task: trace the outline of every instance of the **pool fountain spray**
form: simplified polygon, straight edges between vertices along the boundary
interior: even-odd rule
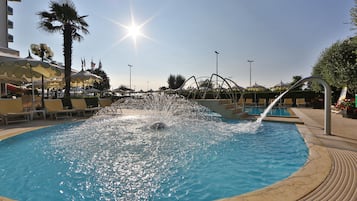
[[[78,172],[91,172],[95,170],[98,182],[106,185],[101,187],[103,191],[110,192],[114,195],[124,195],[128,199],[136,199],[142,196],[147,197],[160,187],[160,181],[164,181],[175,173],[176,169],[184,166],[192,160],[192,154],[197,150],[207,149],[211,146],[227,139],[236,133],[254,133],[260,126],[251,122],[247,122],[235,124],[228,124],[222,121],[218,115],[195,103],[176,96],[162,95],[147,96],[143,99],[129,99],[124,102],[114,104],[109,108],[100,112],[79,126],[70,130],[64,135],[57,136],[53,141],[54,145],[67,157],[76,162],[75,166],[79,167]],[[134,111],[132,115],[113,115],[113,111],[119,111],[119,106],[122,111]],[[188,130],[191,134],[187,135]]]

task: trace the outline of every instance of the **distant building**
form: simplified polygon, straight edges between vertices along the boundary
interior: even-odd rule
[[[8,1],[12,1],[21,2],[21,0],[0,0],[0,53],[2,53],[14,55],[19,56],[19,51],[15,50],[9,48],[8,44],[9,42],[13,42],[14,40],[13,36],[8,33],[9,29],[13,29],[14,25],[12,21],[8,19],[8,15],[9,16],[13,15],[13,9],[9,6],[8,5]]]

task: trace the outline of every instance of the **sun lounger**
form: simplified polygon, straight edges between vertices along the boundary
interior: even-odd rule
[[[258,105],[261,106],[265,106],[266,104],[266,99],[264,98],[259,98],[258,101]]]
[[[35,96],[34,102],[32,102],[33,96],[31,95],[23,95],[21,96],[23,107],[23,108],[28,110],[32,110],[32,108],[36,108],[40,107],[42,103],[41,102],[41,97],[39,96]]]
[[[99,99],[99,106],[102,107],[106,107],[111,105],[112,104],[112,100],[108,98],[102,98],[104,99]]]
[[[76,110],[77,112],[82,114],[84,117],[87,114],[92,115],[99,110],[100,110],[100,107],[95,107],[89,108],[86,103],[85,99],[71,99],[72,108]]]
[[[102,108],[100,112],[102,114],[113,115],[117,115],[122,113],[122,108],[121,110],[120,104],[123,103],[123,99],[119,100],[115,102],[111,101],[113,100],[108,98],[102,98],[104,99],[99,99],[99,106]]]
[[[245,101],[245,105],[254,105],[253,101],[254,100],[250,98],[246,98]]]
[[[77,111],[73,109],[66,109],[63,107],[62,100],[60,99],[45,99],[44,101],[46,112],[50,115],[51,119],[65,118],[72,117],[72,113]]]
[[[0,99],[0,116],[4,124],[6,125],[9,123],[16,122],[20,122],[29,121],[30,119],[31,112],[25,112],[23,109],[22,99]]]
[[[291,107],[293,104],[293,100],[290,98],[284,98],[283,103],[283,105],[287,107]]]
[[[274,107],[278,107],[282,106],[282,99],[280,99],[274,106]],[[269,103],[268,101],[269,105],[273,103],[276,99],[274,98],[269,98]]]
[[[237,103],[239,105],[243,105],[243,99],[245,99],[241,97],[241,99],[240,97]]]
[[[305,98],[296,98],[296,106],[299,107],[303,106],[304,108],[306,105],[306,103]]]
[[[269,98],[268,103],[270,104],[275,101],[275,98]]]

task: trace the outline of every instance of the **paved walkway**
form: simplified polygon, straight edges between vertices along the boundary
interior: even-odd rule
[[[331,134],[333,135],[328,136],[324,134],[324,111],[317,109],[306,109],[308,108],[296,109],[292,109],[298,117],[303,121],[305,126],[321,141],[321,145],[332,148],[335,148],[357,152],[357,119],[344,118],[341,114],[337,114],[333,113],[331,115]]]
[[[345,118],[340,114],[332,113],[331,115],[332,133],[333,135],[341,137],[346,139],[350,139],[357,140],[357,119]],[[298,116],[304,121],[305,125],[309,126],[310,128],[311,129],[316,131],[316,134],[320,134],[322,133],[316,130],[323,129],[324,119],[324,110],[317,109],[301,108],[293,108],[294,113]]]
[[[6,138],[10,137],[27,132],[32,130],[50,126],[67,122],[72,122],[74,121],[83,120],[83,118],[71,118],[73,119],[53,120],[35,120],[22,123],[17,123],[6,125],[0,124],[0,140],[6,139]]]
[[[319,144],[326,147],[331,156],[332,164],[331,170],[325,180],[315,189],[305,196],[300,200],[312,201],[317,200],[344,200],[348,201],[353,200],[357,200],[357,119],[351,119],[342,117],[342,115],[333,113],[331,115],[331,124],[332,136],[328,136],[324,134],[324,112],[323,110],[305,109],[294,109],[295,114],[302,120],[307,128],[319,139],[320,143]]]

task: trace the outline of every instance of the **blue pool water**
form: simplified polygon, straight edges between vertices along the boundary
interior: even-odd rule
[[[118,115],[118,104],[105,108],[95,116],[83,122],[66,124],[41,129],[0,141],[0,195],[19,200],[165,200],[211,200],[238,195],[270,185],[289,176],[303,166],[307,158],[308,150],[295,125],[264,122],[236,121],[223,120],[200,106],[177,97],[151,96],[143,100],[132,100],[123,104],[130,109],[139,109],[140,114],[132,110],[126,115]],[[162,130],[153,130],[151,125],[159,122],[165,124],[166,128]]]
[[[210,141],[193,139],[203,136],[192,136],[182,141],[167,137],[164,142],[158,139],[144,139],[138,144],[131,144],[130,136],[126,135],[103,142],[95,139],[85,146],[80,146],[82,138],[72,138],[69,143],[61,138],[86,124],[82,123],[61,125],[30,132],[26,134],[14,137],[0,142],[0,195],[19,200],[98,200],[102,199],[111,200],[210,200],[237,195],[263,187],[285,178],[297,170],[305,163],[307,156],[307,149],[295,126],[288,124],[264,123],[253,133],[236,131],[217,138],[211,136]],[[167,160],[152,163],[145,160],[152,154]],[[182,143],[188,143],[189,147],[182,146],[193,150],[178,153],[177,147]],[[219,122],[228,126],[232,126],[238,122]],[[117,151],[109,150],[108,146],[117,146]],[[195,143],[206,143],[206,145],[195,147]],[[113,134],[102,133],[103,138]],[[64,142],[69,146],[57,144]],[[72,147],[78,143],[79,147]],[[69,155],[72,151],[76,154]]]
[[[287,109],[288,108],[276,107],[275,107],[270,110],[270,112],[266,115],[271,116],[284,116],[286,117],[291,116],[291,115]],[[264,112],[265,108],[263,107],[245,107],[245,111],[249,113],[247,114],[254,115],[259,115]]]

